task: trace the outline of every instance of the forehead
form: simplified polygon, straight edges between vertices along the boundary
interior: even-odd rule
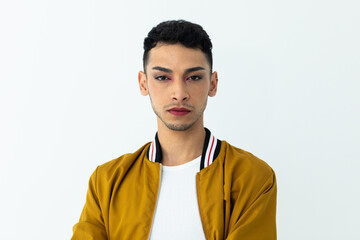
[[[206,69],[210,69],[208,62],[205,55],[201,50],[197,48],[195,49],[186,47],[181,44],[174,44],[158,43],[155,47],[150,50],[148,59],[147,68],[151,68],[155,66],[159,66],[168,68],[173,69],[185,69],[197,66],[200,66]]]

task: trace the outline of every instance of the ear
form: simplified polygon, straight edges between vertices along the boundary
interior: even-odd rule
[[[216,95],[217,91],[218,77],[217,72],[213,72],[211,76],[210,85],[209,93],[207,94],[211,97],[214,97]]]
[[[146,75],[143,71],[139,71],[138,76],[138,80],[139,84],[140,92],[143,96],[147,96],[149,94],[147,84]]]

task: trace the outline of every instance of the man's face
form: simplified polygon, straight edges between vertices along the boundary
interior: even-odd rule
[[[139,84],[142,95],[149,95],[153,109],[158,118],[159,124],[163,124],[171,130],[182,131],[189,129],[195,124],[199,124],[203,125],[203,113],[206,107],[208,96],[215,96],[217,88],[217,72],[210,74],[210,67],[203,52],[199,49],[195,49],[187,48],[180,44],[170,44],[158,43],[157,46],[150,50],[146,70],[146,74],[143,72],[139,72]]]

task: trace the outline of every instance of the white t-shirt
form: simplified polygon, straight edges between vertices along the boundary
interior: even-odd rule
[[[199,170],[201,157],[197,158],[184,164],[176,166],[162,166],[160,187],[157,204],[149,240],[200,240],[205,239],[204,233],[200,217],[197,198],[196,187],[196,174]]]

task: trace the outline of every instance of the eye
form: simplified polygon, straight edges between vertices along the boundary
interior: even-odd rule
[[[162,81],[169,80],[169,78],[165,76],[161,75],[163,76],[158,76],[154,78],[157,80]]]
[[[194,75],[189,77],[185,80],[197,81],[201,79],[201,77],[196,75]]]

